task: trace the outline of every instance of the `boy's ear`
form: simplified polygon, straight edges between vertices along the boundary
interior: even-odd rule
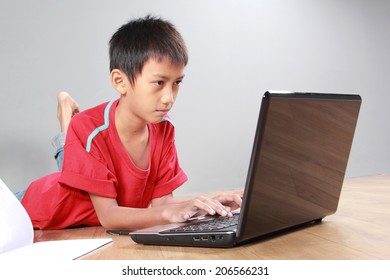
[[[113,69],[111,72],[111,81],[113,86],[120,94],[124,94],[127,92],[126,81],[127,77],[126,76],[121,70],[117,69]]]

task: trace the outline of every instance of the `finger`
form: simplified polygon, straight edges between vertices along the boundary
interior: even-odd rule
[[[221,194],[214,198],[224,205],[226,206],[230,206],[233,208],[237,208],[241,207],[242,201],[242,196],[241,198],[240,194],[234,193],[231,193],[227,194]]]
[[[222,216],[227,216],[231,217],[232,216],[231,209],[229,206],[223,204],[219,201],[214,199],[209,199],[207,202],[209,206],[213,208],[216,213]]]
[[[242,203],[242,199],[243,195],[241,194],[238,194],[234,195],[233,199],[237,206],[240,207],[241,207]]]
[[[188,220],[197,214],[199,211],[194,209],[194,207],[193,207],[189,209],[185,209],[185,210],[181,212],[181,216],[184,221],[187,221]]]
[[[203,197],[198,197],[198,198],[194,200],[194,205],[200,209],[206,212],[207,214],[212,215],[218,214],[222,216],[231,216],[230,209],[228,209],[218,201],[214,199]]]

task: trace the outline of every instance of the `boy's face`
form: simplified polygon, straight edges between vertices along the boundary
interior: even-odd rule
[[[172,107],[178,94],[180,85],[184,77],[184,65],[172,64],[169,58],[165,57],[161,60],[151,57],[145,63],[141,73],[137,75],[133,85],[132,86],[126,76],[125,82],[127,91],[125,95],[126,105],[128,112],[142,121],[154,123],[159,123]]]

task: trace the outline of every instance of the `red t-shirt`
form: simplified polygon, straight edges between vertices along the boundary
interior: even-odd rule
[[[70,123],[64,148],[64,159],[62,171],[48,175],[31,183],[22,201],[32,221],[34,228],[45,229],[58,229],[83,225],[91,226],[100,224],[88,193],[116,199],[119,206],[138,208],[147,208],[153,199],[169,194],[186,181],[187,177],[179,165],[174,138],[174,127],[169,120],[156,124],[148,124],[149,134],[149,166],[147,170],[140,169],[132,161],[119,138],[115,124],[115,110],[119,100],[109,103],[105,103],[75,115]]]

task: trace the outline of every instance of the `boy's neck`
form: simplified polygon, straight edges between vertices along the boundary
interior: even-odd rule
[[[124,108],[121,107],[121,103],[119,102],[115,112],[115,123],[118,133],[126,137],[132,137],[137,136],[144,135],[147,130],[147,123],[146,121],[139,118],[138,118],[129,112]]]
[[[133,162],[137,167],[143,169],[147,169],[149,165],[149,132],[148,127],[146,122],[134,117],[125,110],[121,110],[119,106],[116,108],[115,117],[115,124],[117,132],[121,141],[123,145],[127,151]]]

